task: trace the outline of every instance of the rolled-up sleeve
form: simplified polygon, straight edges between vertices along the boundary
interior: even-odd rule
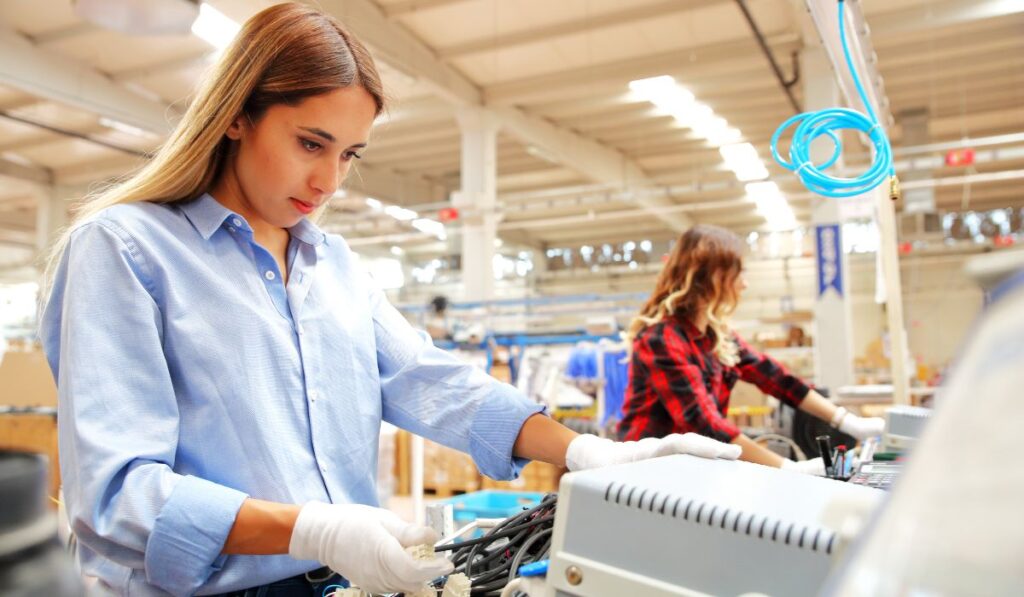
[[[792,374],[780,363],[768,356],[760,353],[755,350],[744,340],[738,334],[734,336],[739,349],[739,360],[736,366],[741,379],[756,386],[762,391],[794,407],[798,407],[809,392],[811,388],[799,378]]]
[[[387,300],[383,293],[371,283],[370,295],[382,396],[384,420],[431,440],[469,454],[481,472],[494,479],[515,479],[529,460],[513,457],[513,446],[525,420],[534,414],[544,412],[544,407],[529,400],[513,387],[495,379],[482,370],[459,360],[454,355],[433,346],[427,333],[415,330]]]
[[[194,593],[225,562],[220,553],[245,495],[240,491],[173,471],[178,442],[179,414],[173,383],[163,352],[161,318],[146,260],[133,239],[113,222],[93,221],[76,230],[56,272],[54,286],[41,320],[40,335],[58,386],[59,444],[63,484],[69,518],[80,542],[112,561],[144,572],[149,582],[177,596]]]

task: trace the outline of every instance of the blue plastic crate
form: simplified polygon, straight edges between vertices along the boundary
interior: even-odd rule
[[[540,492],[507,491],[495,490],[483,490],[453,497],[439,502],[453,504],[453,517],[456,523],[466,524],[478,518],[507,518],[539,504],[546,494]]]

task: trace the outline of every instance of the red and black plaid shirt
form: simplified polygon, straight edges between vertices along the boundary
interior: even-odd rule
[[[764,392],[797,408],[811,388],[773,359],[755,352],[739,335],[734,335],[739,347],[739,362],[733,367],[723,366],[714,353],[714,339],[710,334],[702,336],[690,322],[680,317],[672,317],[645,328],[634,341],[630,366],[627,395],[623,407],[623,417],[617,429],[621,440],[630,441],[650,437],[663,437],[672,433],[695,432],[727,443],[740,434],[739,428],[726,417],[731,393],[738,379],[752,383]]]

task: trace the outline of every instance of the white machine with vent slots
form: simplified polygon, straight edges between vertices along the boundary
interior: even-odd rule
[[[932,409],[923,407],[904,405],[889,407],[886,412],[886,431],[883,437],[883,448],[890,451],[894,450],[903,451],[911,449],[921,434],[932,413]]]
[[[879,490],[738,461],[712,460],[680,455],[565,475],[561,482],[545,595],[553,597],[745,595],[749,593],[791,597],[817,594],[843,547],[885,493]]]

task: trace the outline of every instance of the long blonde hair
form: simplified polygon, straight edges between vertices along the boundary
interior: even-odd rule
[[[742,242],[732,233],[716,226],[698,225],[685,232],[677,241],[657,280],[654,291],[628,329],[626,336],[630,343],[648,326],[653,325],[670,316],[678,316],[693,321],[701,309],[715,337],[715,354],[722,363],[731,366],[738,362],[737,349],[728,320],[735,309],[738,299],[735,282],[742,270]]]
[[[337,20],[314,8],[296,3],[284,3],[269,7],[249,19],[201,84],[187,111],[167,140],[148,162],[124,181],[89,195],[75,211],[72,223],[58,238],[48,255],[42,296],[48,296],[56,268],[75,229],[104,209],[119,204],[144,201],[166,203],[192,200],[206,192],[217,180],[235,143],[224,135],[230,125],[242,114],[255,124],[270,106],[281,104],[296,105],[304,99],[340,88],[358,85],[366,89],[375,102],[378,116],[385,108],[386,102],[381,81],[372,57],[364,45]]]

